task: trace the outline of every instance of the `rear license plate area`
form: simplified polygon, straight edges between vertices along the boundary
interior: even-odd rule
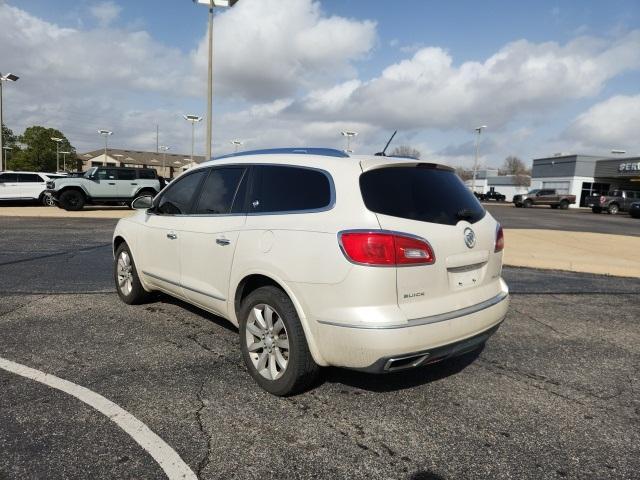
[[[450,290],[454,291],[458,290],[462,290],[480,285],[485,275],[486,265],[471,265],[468,266],[452,268],[448,269],[448,277],[450,286]]]

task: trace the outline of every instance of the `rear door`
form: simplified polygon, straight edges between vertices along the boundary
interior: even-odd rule
[[[227,166],[203,170],[209,174],[204,181],[192,212],[184,218],[179,234],[180,243],[181,283],[186,297],[192,302],[222,315],[226,315],[230,273],[238,238],[246,220],[245,203],[248,168],[239,166]]]
[[[397,288],[398,304],[410,320],[460,309],[483,302],[501,293],[501,255],[494,252],[498,224],[469,191],[451,168],[429,164],[414,164],[385,165],[365,171],[360,177],[360,188],[366,207],[376,213],[382,229],[414,235],[425,239],[431,246],[435,255],[435,262],[431,265],[397,267]]]
[[[39,198],[40,194],[46,189],[46,182],[39,174],[33,173],[19,173],[18,176],[20,194],[22,198],[35,199]]]
[[[136,173],[135,169],[117,169],[117,194],[119,198],[131,198],[138,189],[138,182]]]

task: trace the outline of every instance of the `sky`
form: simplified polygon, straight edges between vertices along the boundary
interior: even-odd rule
[[[509,154],[527,161],[560,152],[601,155],[617,149],[640,155],[640,4],[637,0],[512,2],[495,0],[446,2],[423,0],[241,0],[231,9],[217,9],[214,24],[214,156],[233,151],[232,139],[242,140],[244,149],[296,146],[346,147],[341,130],[359,132],[350,146],[357,153],[368,154],[381,150],[394,129],[399,131],[393,145],[407,145],[419,149],[423,159],[470,168],[475,154],[475,127],[485,125],[479,144],[481,166],[498,167]],[[98,129],[111,129],[110,147],[155,151],[157,124],[160,144],[188,157],[191,149],[191,127],[182,114],[204,115],[206,107],[207,9],[188,0],[22,0],[0,0],[0,72],[20,75],[19,82],[4,85],[4,122],[17,133],[34,124],[61,129],[80,153],[103,146]],[[196,126],[196,155],[204,152],[204,121]]]

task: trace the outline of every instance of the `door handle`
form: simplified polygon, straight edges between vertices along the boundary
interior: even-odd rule
[[[136,183],[131,183],[131,185],[139,185]]]
[[[216,241],[217,244],[223,246],[229,245],[230,243],[230,241],[228,239],[224,238],[217,238]]]
[[[116,183],[114,182],[110,182],[107,184],[112,185],[116,185]]]
[[[177,235],[175,233],[171,232],[166,235],[167,238],[173,240],[177,239]]]

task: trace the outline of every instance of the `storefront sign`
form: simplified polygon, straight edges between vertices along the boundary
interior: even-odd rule
[[[619,172],[632,171],[640,171],[640,162],[636,162],[638,163],[623,163],[619,164],[618,169]]]

